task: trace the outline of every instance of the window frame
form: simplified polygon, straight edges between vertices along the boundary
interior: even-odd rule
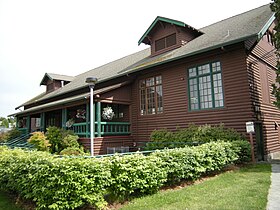
[[[188,111],[198,111],[211,110],[223,108],[225,107],[225,103],[223,77],[222,65],[220,61],[218,59],[217,61],[213,61],[193,66],[187,68],[187,75],[188,81],[187,79],[188,85],[187,83],[188,91]],[[211,99],[212,107],[202,108],[201,104],[200,93],[200,86],[199,79],[210,75],[211,93]],[[221,80],[220,78],[221,83],[222,93],[222,99],[223,105],[221,106],[216,106],[215,102],[217,101],[216,96],[215,98],[215,93],[214,88],[215,90],[213,74],[214,75],[218,75],[219,73],[221,76]],[[192,109],[190,85],[190,80],[194,80],[195,78],[196,82],[197,92],[198,108],[196,108]],[[204,65],[209,65],[209,73],[205,73],[199,74],[199,67],[206,66]],[[213,67],[212,65],[216,63],[219,63],[220,69],[221,70],[213,72]],[[191,69],[195,69],[196,71],[196,75],[194,76],[190,76],[189,70]],[[216,87],[219,88],[219,86]],[[220,92],[216,93],[219,94],[219,93]]]
[[[171,33],[173,34],[170,34],[166,36],[159,39],[155,40],[155,52],[161,51],[162,50],[167,49],[176,45],[177,43],[177,34],[175,33]],[[175,43],[171,45],[168,46],[168,44],[167,39],[173,36],[174,36],[175,38]],[[163,41],[164,46],[163,48],[157,49],[157,43],[161,41],[162,43]]]
[[[156,75],[154,76],[150,76],[139,80],[138,85],[139,97],[139,115],[142,116],[148,116],[162,114],[164,110],[163,105],[163,84],[162,75]],[[153,100],[155,112],[149,113],[149,101],[151,100],[148,100],[149,96],[147,90],[147,89],[151,88],[154,88],[154,93]],[[160,87],[161,97],[161,102],[159,102],[157,94],[157,88]],[[146,108],[142,109],[142,92],[144,89],[144,107]],[[150,79],[153,79],[154,81],[153,85],[147,85],[147,81]],[[157,84],[157,78],[160,77],[160,83]],[[145,84],[145,87],[140,86],[143,84]],[[158,105],[162,104],[161,105],[161,106]],[[159,109],[160,107],[160,111]],[[143,113],[142,111],[143,109]]]

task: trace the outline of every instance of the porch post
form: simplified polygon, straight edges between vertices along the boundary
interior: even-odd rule
[[[101,103],[99,100],[97,103],[97,129],[98,137],[101,137]]]
[[[67,114],[67,108],[63,108],[62,111],[62,128],[65,129],[66,129]]]
[[[42,112],[40,115],[40,128],[41,132],[45,131],[45,112]]]
[[[90,135],[89,136],[90,131],[89,126],[90,121],[90,117],[89,112],[90,114],[90,107],[88,102],[86,105],[86,135],[87,139]]]
[[[29,114],[27,117],[26,123],[27,133],[28,134],[29,134],[31,130],[31,124],[30,119],[31,121],[30,116]]]

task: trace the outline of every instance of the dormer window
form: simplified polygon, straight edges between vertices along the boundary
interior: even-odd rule
[[[156,56],[169,51],[179,48],[199,36],[203,34],[202,32],[188,25],[183,22],[171,19],[158,16],[153,22],[147,30],[142,36],[138,42],[138,46],[142,43],[147,44],[151,46],[151,56]]]
[[[46,93],[48,93],[58,89],[62,87],[70,82],[75,78],[71,76],[61,75],[50,73],[46,73],[43,78],[40,84],[41,85],[46,85]]]
[[[177,41],[176,43],[176,33],[170,35],[155,41],[155,50],[156,52],[163,49],[170,47],[174,45],[176,45]]]

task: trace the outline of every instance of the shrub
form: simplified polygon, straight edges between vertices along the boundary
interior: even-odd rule
[[[35,200],[38,209],[64,209],[75,209],[88,203],[99,209],[103,208],[106,204],[104,197],[106,190],[111,183],[110,162],[106,159],[91,159],[69,158],[56,158],[47,153],[39,152],[27,152],[17,149],[11,150],[5,149],[0,149],[0,188],[17,192],[25,198]]]
[[[249,142],[247,141],[237,140],[239,141],[234,141],[232,142],[233,148],[238,156],[238,160],[237,158],[236,163],[243,163],[251,161],[251,146]]]
[[[61,129],[62,128],[52,127],[48,127],[47,129],[46,136],[49,141],[51,145],[51,150],[50,148],[51,153],[62,154],[66,154],[70,155],[73,151],[73,154],[78,152],[80,150],[79,154],[83,151],[82,147],[79,145],[78,140],[79,136],[75,135],[73,131]],[[70,147],[73,149],[66,149]],[[63,152],[61,151],[66,150]]]
[[[7,132],[3,133],[0,134],[0,142],[6,142],[10,140],[14,139],[20,136],[21,134],[21,132],[14,128],[13,129]]]
[[[161,169],[162,163],[161,159],[154,156],[145,156],[141,154],[134,154],[136,155],[125,156],[121,156],[117,155],[110,158],[111,165],[112,183],[109,188],[109,192],[111,196],[122,200],[126,198],[132,194],[150,194],[156,192],[163,184],[166,180],[166,172]]]
[[[46,136],[49,141],[49,142],[51,145],[50,149],[51,153],[59,152],[63,149],[61,149],[62,145],[61,147],[62,141],[62,133],[61,129],[54,126],[52,126],[47,128]]]
[[[196,145],[209,142],[222,140],[227,141],[246,140],[244,136],[243,136],[233,129],[225,128],[223,124],[218,125],[214,126],[207,125],[199,126],[191,124],[186,128],[182,129],[178,129],[174,132],[168,131],[166,129],[158,130],[154,130],[151,134],[150,138],[151,142],[147,143],[145,149],[150,150],[168,148],[183,147],[187,145]]]
[[[178,182],[182,180],[195,180],[204,174],[219,170],[245,156],[241,149],[249,146],[242,142],[224,142],[218,141],[204,144],[200,146],[161,150],[146,156],[139,154],[124,156],[116,155],[112,157],[102,158],[67,158],[69,157],[58,158],[45,152],[33,151],[25,151],[18,149],[11,150],[6,147],[0,147],[0,189],[15,191],[25,198],[35,201],[38,209],[76,209],[89,203],[98,209],[104,209],[106,202],[104,196],[122,200],[130,196],[148,194],[158,191],[161,186]]]
[[[49,140],[46,139],[46,137],[43,132],[33,132],[31,137],[28,140],[29,143],[35,146],[35,148],[39,150],[40,151],[49,151],[49,146],[50,148],[51,144],[49,144]]]
[[[80,146],[78,142],[79,137],[76,135],[67,134],[62,140],[61,145],[62,148],[66,148],[70,147],[75,148],[79,148]]]
[[[85,154],[83,150],[83,149],[76,147],[68,147],[64,149],[58,154],[63,155],[76,156],[83,155]]]

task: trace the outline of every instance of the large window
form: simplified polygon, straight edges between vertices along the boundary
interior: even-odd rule
[[[220,62],[214,62],[198,66],[188,69],[189,85],[189,109],[192,110],[208,109],[222,107],[224,106],[224,101],[222,81],[221,66]]]
[[[162,83],[162,77],[160,76],[154,76],[156,77],[152,77],[145,79],[141,80],[139,84],[140,92],[140,114],[143,115],[154,114],[158,114],[163,112],[163,108]]]
[[[155,51],[158,51],[168,47],[172,46],[176,44],[176,34],[174,34],[176,33],[172,34],[168,36],[161,39],[155,41]]]

